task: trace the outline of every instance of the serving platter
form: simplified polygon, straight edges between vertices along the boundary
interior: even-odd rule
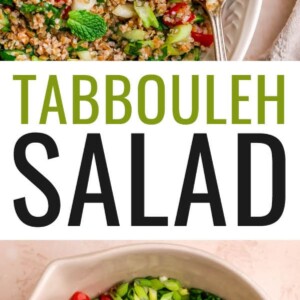
[[[224,34],[225,40],[228,59],[236,61],[243,60],[249,47],[255,31],[258,21],[262,5],[262,0],[227,0],[224,8],[223,17]],[[209,60],[213,59],[213,50],[205,56],[205,60]]]

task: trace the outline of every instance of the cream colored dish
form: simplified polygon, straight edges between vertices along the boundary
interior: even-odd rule
[[[176,245],[162,244],[149,244],[148,243],[116,248],[102,252],[69,258],[55,261],[48,266],[32,295],[30,300],[63,300],[67,299],[77,290],[81,290],[91,295],[96,295],[97,293],[105,291],[119,282],[124,280],[128,281],[136,277],[164,275],[178,279],[187,286],[196,286],[208,291],[214,293],[227,300],[267,300],[267,298],[258,286],[257,286],[237,270],[217,258],[196,249]]]
[[[227,51],[227,56],[229,60],[243,60],[249,47],[255,31],[259,17],[262,5],[262,0],[227,0],[226,4],[224,8],[223,18],[224,34]],[[213,54],[213,51],[210,51],[207,58],[205,58],[209,60]]]

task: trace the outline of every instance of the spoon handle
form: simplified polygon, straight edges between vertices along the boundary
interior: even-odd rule
[[[226,61],[227,59],[225,44],[224,37],[222,22],[222,8],[219,9],[212,13],[210,13],[210,17],[212,25],[212,27],[214,35],[215,53],[216,59],[218,61]]]

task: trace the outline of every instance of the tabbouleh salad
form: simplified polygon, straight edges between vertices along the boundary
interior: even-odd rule
[[[112,61],[131,60],[153,61],[174,60],[201,60],[203,53],[213,45],[213,38],[211,25],[207,16],[199,4],[194,4],[189,0],[150,0],[146,1],[134,0],[0,0],[0,60],[34,60],[38,61],[85,60],[108,60]]]
[[[94,297],[89,297],[86,293],[79,291],[75,292],[69,300],[225,300],[217,296],[198,288],[185,288],[177,279],[170,279],[164,276],[158,278],[156,277],[137,278],[130,282],[126,282],[116,285],[107,292],[101,293]]]

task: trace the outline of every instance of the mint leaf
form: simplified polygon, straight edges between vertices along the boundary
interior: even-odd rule
[[[67,24],[73,34],[83,40],[88,41],[93,41],[101,37],[106,33],[107,29],[106,23],[103,18],[98,15],[89,12],[84,10],[73,11],[69,12],[69,19],[67,20]]]

